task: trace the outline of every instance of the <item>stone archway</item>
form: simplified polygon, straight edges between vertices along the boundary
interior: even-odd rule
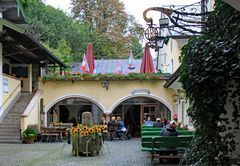
[[[157,118],[163,118],[167,120],[171,120],[172,115],[172,111],[173,111],[170,106],[165,104],[166,102],[163,101],[157,97],[152,95],[132,95],[124,98],[115,103],[115,104],[112,108],[112,112],[111,116],[121,116],[125,124],[125,126],[130,128],[130,132],[131,132],[133,136],[140,136],[140,127],[144,122],[144,120],[148,118],[146,117],[150,117],[153,121]]]
[[[104,110],[101,104],[94,100],[88,97],[82,95],[78,95],[74,94],[75,95],[68,95],[62,96],[54,100],[47,106],[46,106],[44,110],[45,114],[45,126],[52,122],[72,123],[74,122],[81,123],[81,114],[86,111],[89,111],[93,113],[93,121],[94,123],[98,123],[101,119]],[[69,112],[69,113],[68,117],[60,114],[65,112]],[[54,115],[50,115],[50,112],[55,114]],[[50,116],[53,117],[54,118],[49,118]],[[63,108],[65,109],[63,111],[62,107]],[[65,117],[63,118],[60,117]]]

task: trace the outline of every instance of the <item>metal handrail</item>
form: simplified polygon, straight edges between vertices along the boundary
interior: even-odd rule
[[[1,108],[5,105],[3,104],[7,104],[6,103],[9,99],[15,92],[18,88],[19,86],[20,88],[21,83],[18,84],[18,85],[14,90],[3,103],[0,107]]]

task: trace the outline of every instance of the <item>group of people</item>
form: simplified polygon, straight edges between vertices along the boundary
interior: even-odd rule
[[[176,129],[177,125],[175,121],[168,122],[167,120],[159,118],[156,119],[156,121],[151,121],[151,119],[149,116],[146,121],[143,123],[147,126],[150,126],[162,128],[160,132],[160,135],[163,136],[178,136],[179,134],[179,133]]]
[[[117,119],[114,115],[108,123],[107,123],[104,117],[101,122],[101,123],[107,125],[107,129],[110,136],[110,140],[114,139],[113,138],[113,134],[115,133],[118,138],[121,139],[122,136],[127,130],[125,126],[123,121],[122,120],[120,116],[117,116]]]

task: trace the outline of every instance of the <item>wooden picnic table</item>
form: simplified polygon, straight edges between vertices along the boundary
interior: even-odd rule
[[[49,138],[53,136],[58,136],[60,141],[62,141],[63,135],[63,133],[65,133],[67,128],[66,127],[56,126],[51,126],[47,127],[42,127],[41,130],[42,134],[40,135],[45,136],[47,136]]]

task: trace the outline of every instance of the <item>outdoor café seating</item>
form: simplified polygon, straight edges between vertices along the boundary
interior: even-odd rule
[[[66,127],[41,127],[41,141],[44,142],[44,141],[47,142],[53,142],[62,141],[63,139],[63,132],[65,135],[66,129]]]

